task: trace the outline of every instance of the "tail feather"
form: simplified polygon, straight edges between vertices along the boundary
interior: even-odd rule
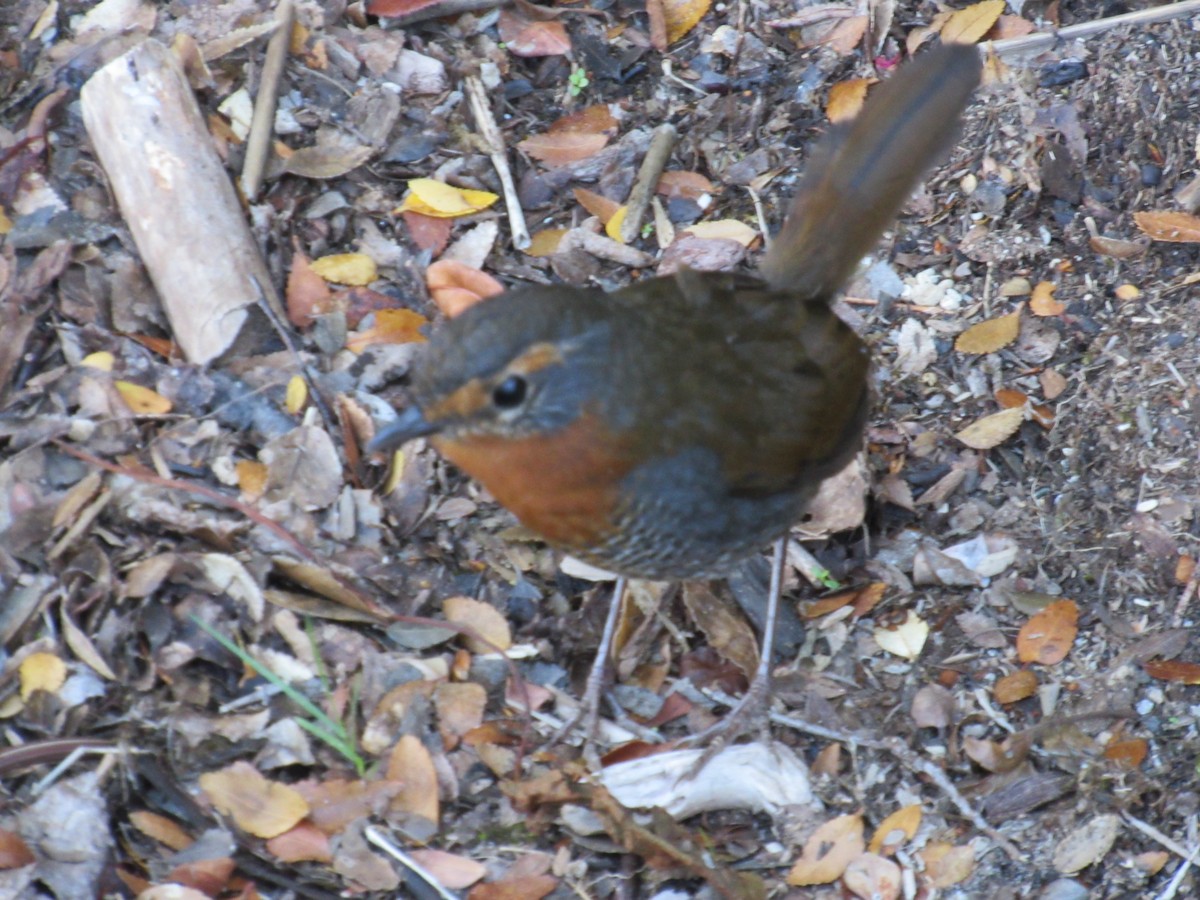
[[[977,47],[967,45],[943,45],[906,64],[872,94],[864,108],[847,129],[828,135],[817,149],[803,177],[787,220],[761,262],[761,272],[772,287],[808,297],[832,298],[899,211],[925,171],[941,158],[958,135],[959,117],[979,81],[981,66]]]

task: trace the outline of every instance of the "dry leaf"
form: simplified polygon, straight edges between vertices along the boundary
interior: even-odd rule
[[[1042,388],[1043,394],[1047,400],[1053,400],[1060,396],[1067,386],[1067,381],[1059,372],[1049,369],[1045,369],[1039,375],[1039,381]]]
[[[372,258],[363,253],[347,253],[325,256],[311,262],[311,270],[326,281],[345,285],[360,286],[369,284],[378,278],[377,266]]]
[[[1017,640],[1018,657],[1021,662],[1054,665],[1060,662],[1066,657],[1077,634],[1078,605],[1072,600],[1055,600],[1030,618],[1020,630]]]
[[[172,403],[166,398],[152,390],[131,382],[118,380],[114,385],[121,397],[134,415],[162,415],[171,411]]]
[[[130,823],[143,834],[173,850],[180,851],[193,844],[194,838],[173,820],[159,814],[147,811],[137,810],[130,813],[129,818]]]
[[[706,195],[710,196],[715,193],[716,189],[710,180],[698,173],[688,171],[673,170],[663,172],[656,186],[656,192],[670,199],[679,198],[693,200],[699,200]]]
[[[401,787],[390,803],[390,808],[395,811],[421,816],[436,824],[440,816],[439,793],[437,774],[433,759],[428,750],[415,735],[403,735],[388,758],[387,779],[400,783]]]
[[[864,103],[869,86],[877,80],[859,78],[838,82],[831,87],[825,110],[828,119],[832,124],[851,120],[858,114]]]
[[[1143,666],[1147,674],[1156,679],[1188,685],[1195,685],[1200,684],[1200,664],[1177,660],[1158,660],[1147,660]]]
[[[573,132],[577,133],[604,134],[610,137],[615,136],[619,128],[619,123],[607,104],[596,104],[560,118],[550,125],[547,132],[552,133]]]
[[[953,13],[946,22],[941,31],[941,38],[944,43],[958,43],[973,44],[982,38],[996,23],[1005,8],[1005,0],[983,0]]]
[[[1008,315],[978,323],[965,330],[956,340],[954,349],[966,353],[981,354],[995,352],[1012,343],[1019,335],[1021,320],[1021,310],[1019,306],[1014,312]]]
[[[734,241],[748,248],[758,237],[757,231],[748,225],[740,221],[732,219],[722,219],[697,223],[683,229],[683,232],[705,240],[717,240],[721,239]]]
[[[463,596],[446,598],[442,607],[447,620],[456,624],[470,626],[489,643],[483,643],[471,637],[464,637],[464,643],[471,652],[482,654],[507,651],[512,645],[510,628],[507,621],[499,610],[487,603]]]
[[[499,34],[506,47],[513,55],[521,57],[540,57],[562,55],[570,52],[572,44],[564,26],[560,21],[533,19],[526,14],[526,7],[510,6],[501,10],[498,23]]]
[[[884,650],[905,659],[914,660],[920,655],[929,633],[929,625],[912,610],[908,610],[904,621],[894,628],[882,627],[876,628],[873,634],[876,643]]]
[[[1116,814],[1105,814],[1094,818],[1062,839],[1055,848],[1053,858],[1055,868],[1064,875],[1073,874],[1102,859],[1112,847],[1119,831],[1120,820]]]
[[[918,853],[925,865],[925,877],[937,888],[947,888],[964,881],[971,876],[974,866],[974,851],[969,845],[957,847],[944,842],[929,843]]]
[[[902,808],[892,813],[879,824],[868,847],[869,853],[888,855],[894,854],[903,844],[914,837],[921,822],[922,813],[920,804],[913,804]]]
[[[869,852],[860,855],[850,862],[843,877],[844,887],[862,900],[896,900],[900,895],[902,877],[900,867],[890,860],[876,854]]]
[[[296,253],[293,257],[286,284],[286,305],[289,322],[298,328],[307,328],[311,323],[313,318],[329,311],[332,293],[325,279],[313,270],[311,261],[303,253]]]
[[[279,835],[293,827],[309,813],[309,806],[303,796],[290,786],[268,780],[249,763],[237,762],[227,768],[200,776],[199,785],[213,806],[223,814],[231,817],[242,830],[257,837],[270,838]]]
[[[298,415],[304,408],[307,402],[308,394],[306,381],[300,375],[295,375],[290,378],[286,388],[285,399],[285,410],[292,415]]]
[[[930,684],[920,687],[914,695],[910,711],[914,724],[920,727],[931,727],[940,730],[947,728],[954,719],[955,711],[955,702],[953,694],[945,687],[935,684]]]
[[[1148,742],[1142,738],[1132,738],[1134,739],[1113,740],[1105,748],[1103,754],[1105,759],[1112,761],[1125,768],[1131,770],[1139,768],[1144,762],[1147,757],[1149,749]]]
[[[1066,309],[1066,305],[1055,299],[1053,295],[1057,287],[1053,282],[1041,281],[1033,289],[1029,304],[1030,311],[1039,316],[1060,316]]]
[[[621,244],[625,244],[626,242],[621,235],[622,226],[626,216],[627,211],[627,207],[623,205],[618,207],[605,225],[605,234],[611,239]]]
[[[490,275],[455,260],[440,260],[431,264],[426,271],[427,287],[434,302],[446,316],[453,318],[483,299],[504,292],[504,286]]]
[[[440,885],[451,890],[464,890],[482,879],[488,872],[484,864],[463,856],[434,849],[414,849],[408,853],[427,871],[435,877]],[[517,900],[526,900],[523,896]]]
[[[421,343],[427,340],[420,330],[429,324],[427,319],[414,311],[406,309],[388,309],[375,312],[375,326],[350,335],[346,341],[346,348],[357,354],[370,345],[383,343],[390,344]]]
[[[573,192],[575,198],[588,213],[598,218],[602,224],[607,224],[622,205],[617,202],[587,189],[581,188],[575,188]]]
[[[662,0],[662,7],[668,45],[674,43],[686,35],[704,16],[708,11],[711,5],[711,0]]]
[[[990,449],[1004,442],[1018,430],[1025,418],[1025,411],[1023,407],[1016,407],[983,417],[955,434],[955,438],[970,448],[980,450]]]
[[[481,725],[487,702],[486,690],[482,685],[472,682],[445,683],[438,686],[434,693],[434,705],[438,715],[439,730],[448,750],[457,745],[462,736]]]
[[[1184,242],[1189,243],[1200,242],[1200,217],[1182,212],[1170,211],[1135,212],[1134,219],[1139,229],[1153,240],[1167,242]]]
[[[1008,674],[997,680],[993,688],[993,695],[998,703],[1009,704],[1028,698],[1036,692],[1038,685],[1037,675],[1029,669],[1023,669]]]
[[[19,666],[20,698],[27,701],[34,692],[40,690],[52,694],[57,692],[65,682],[67,674],[67,666],[57,655],[47,652],[35,652],[26,657]]]
[[[517,144],[518,149],[551,168],[565,165],[589,158],[597,153],[607,145],[609,138],[603,134],[564,131],[556,133],[552,132],[529,137]]]
[[[535,257],[547,257],[556,253],[562,240],[571,229],[563,228],[550,228],[536,232],[532,235],[530,245],[523,251],[528,255]]]
[[[864,852],[865,844],[863,836],[864,826],[862,815],[843,815],[827,822],[818,827],[805,843],[801,856],[787,876],[787,883],[792,886],[805,886],[831,883],[841,877],[852,860]]]
[[[418,178],[407,181],[409,190],[397,212],[413,211],[436,218],[453,218],[474,214],[493,205],[500,197],[490,192],[458,188],[429,178]]]
[[[275,858],[288,863],[303,862],[330,863],[333,859],[333,852],[329,836],[310,822],[302,822],[293,828],[267,841],[266,848]]]

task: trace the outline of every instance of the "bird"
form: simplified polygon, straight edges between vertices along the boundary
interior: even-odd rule
[[[484,300],[440,325],[411,371],[410,403],[367,444],[368,452],[387,451],[424,436],[443,457],[476,480],[529,529],[556,548],[619,576],[584,699],[589,736],[594,731],[625,579],[681,580],[721,578],[746,557],[774,546],[759,664],[743,699],[708,736],[720,743],[744,733],[756,716],[762,728],[770,690],[770,663],[789,529],[799,520],[822,482],[858,455],[871,402],[869,348],[831,309],[837,293],[893,220],[925,171],[949,150],[982,69],[977,47],[945,43],[903,64],[871,96],[849,125],[832,127],[815,146],[782,228],[763,255],[757,275],[681,270],[614,290],[561,285],[521,286]]]

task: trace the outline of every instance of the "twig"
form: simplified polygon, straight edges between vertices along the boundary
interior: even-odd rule
[[[642,223],[652,195],[676,141],[677,133],[673,126],[667,123],[655,129],[652,139],[627,200],[625,216],[621,224],[620,233],[621,240],[626,243],[634,241],[639,235]]]
[[[1181,627],[1186,610],[1200,585],[1200,565],[1196,565],[1189,576],[1184,589],[1176,605],[1173,618],[1173,627],[1177,628]]]
[[[276,111],[279,86],[290,43],[293,15],[293,0],[280,0],[276,13],[276,29],[269,41],[255,101],[252,121],[247,141],[242,177],[242,188],[246,198],[253,201],[262,186]]]
[[[466,93],[481,136],[486,145],[486,149],[501,182],[512,235],[513,246],[520,251],[530,247],[531,239],[517,193],[511,170],[505,152],[502,134],[493,116],[482,81],[477,75],[466,75],[465,80]]]
[[[1179,886],[1194,864],[1200,860],[1200,848],[1189,850],[1151,825],[1123,811],[1121,815],[1125,822],[1159,844],[1182,858],[1184,862],[1176,871],[1167,886],[1156,896],[1155,900],[1172,900],[1177,894]]]
[[[378,847],[422,880],[442,900],[459,900],[456,896],[444,888],[433,874],[424,868],[414,859],[402,850],[373,825],[367,825],[364,830],[364,834],[368,841]]]
[[[1049,32],[1045,32],[981,44],[981,48],[987,48],[999,56],[1009,56],[1041,50],[1063,40],[1092,36],[1121,26],[1146,25],[1167,21],[1200,12],[1200,0],[1186,0],[1174,4],[1113,16],[1069,26]]]
[[[891,754],[910,770],[926,776],[942,791],[958,810],[977,830],[991,839],[1014,861],[1020,861],[1025,857],[1014,843],[988,823],[950,781],[942,770],[913,751],[898,737],[878,739],[827,728],[807,722],[801,719],[772,712],[770,716],[772,722],[822,739],[884,751]],[[733,698],[716,691],[710,691],[711,696],[722,703],[736,702]]]

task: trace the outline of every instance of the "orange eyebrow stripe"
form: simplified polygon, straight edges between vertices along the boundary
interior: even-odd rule
[[[467,418],[483,410],[490,402],[490,393],[480,379],[473,379],[429,407],[425,411],[426,417],[429,421],[438,422],[450,419],[462,419]]]
[[[531,346],[523,353],[514,359],[508,368],[511,371],[527,374],[538,372],[552,365],[564,363],[564,358],[559,348],[554,344],[547,342],[539,342]]]

